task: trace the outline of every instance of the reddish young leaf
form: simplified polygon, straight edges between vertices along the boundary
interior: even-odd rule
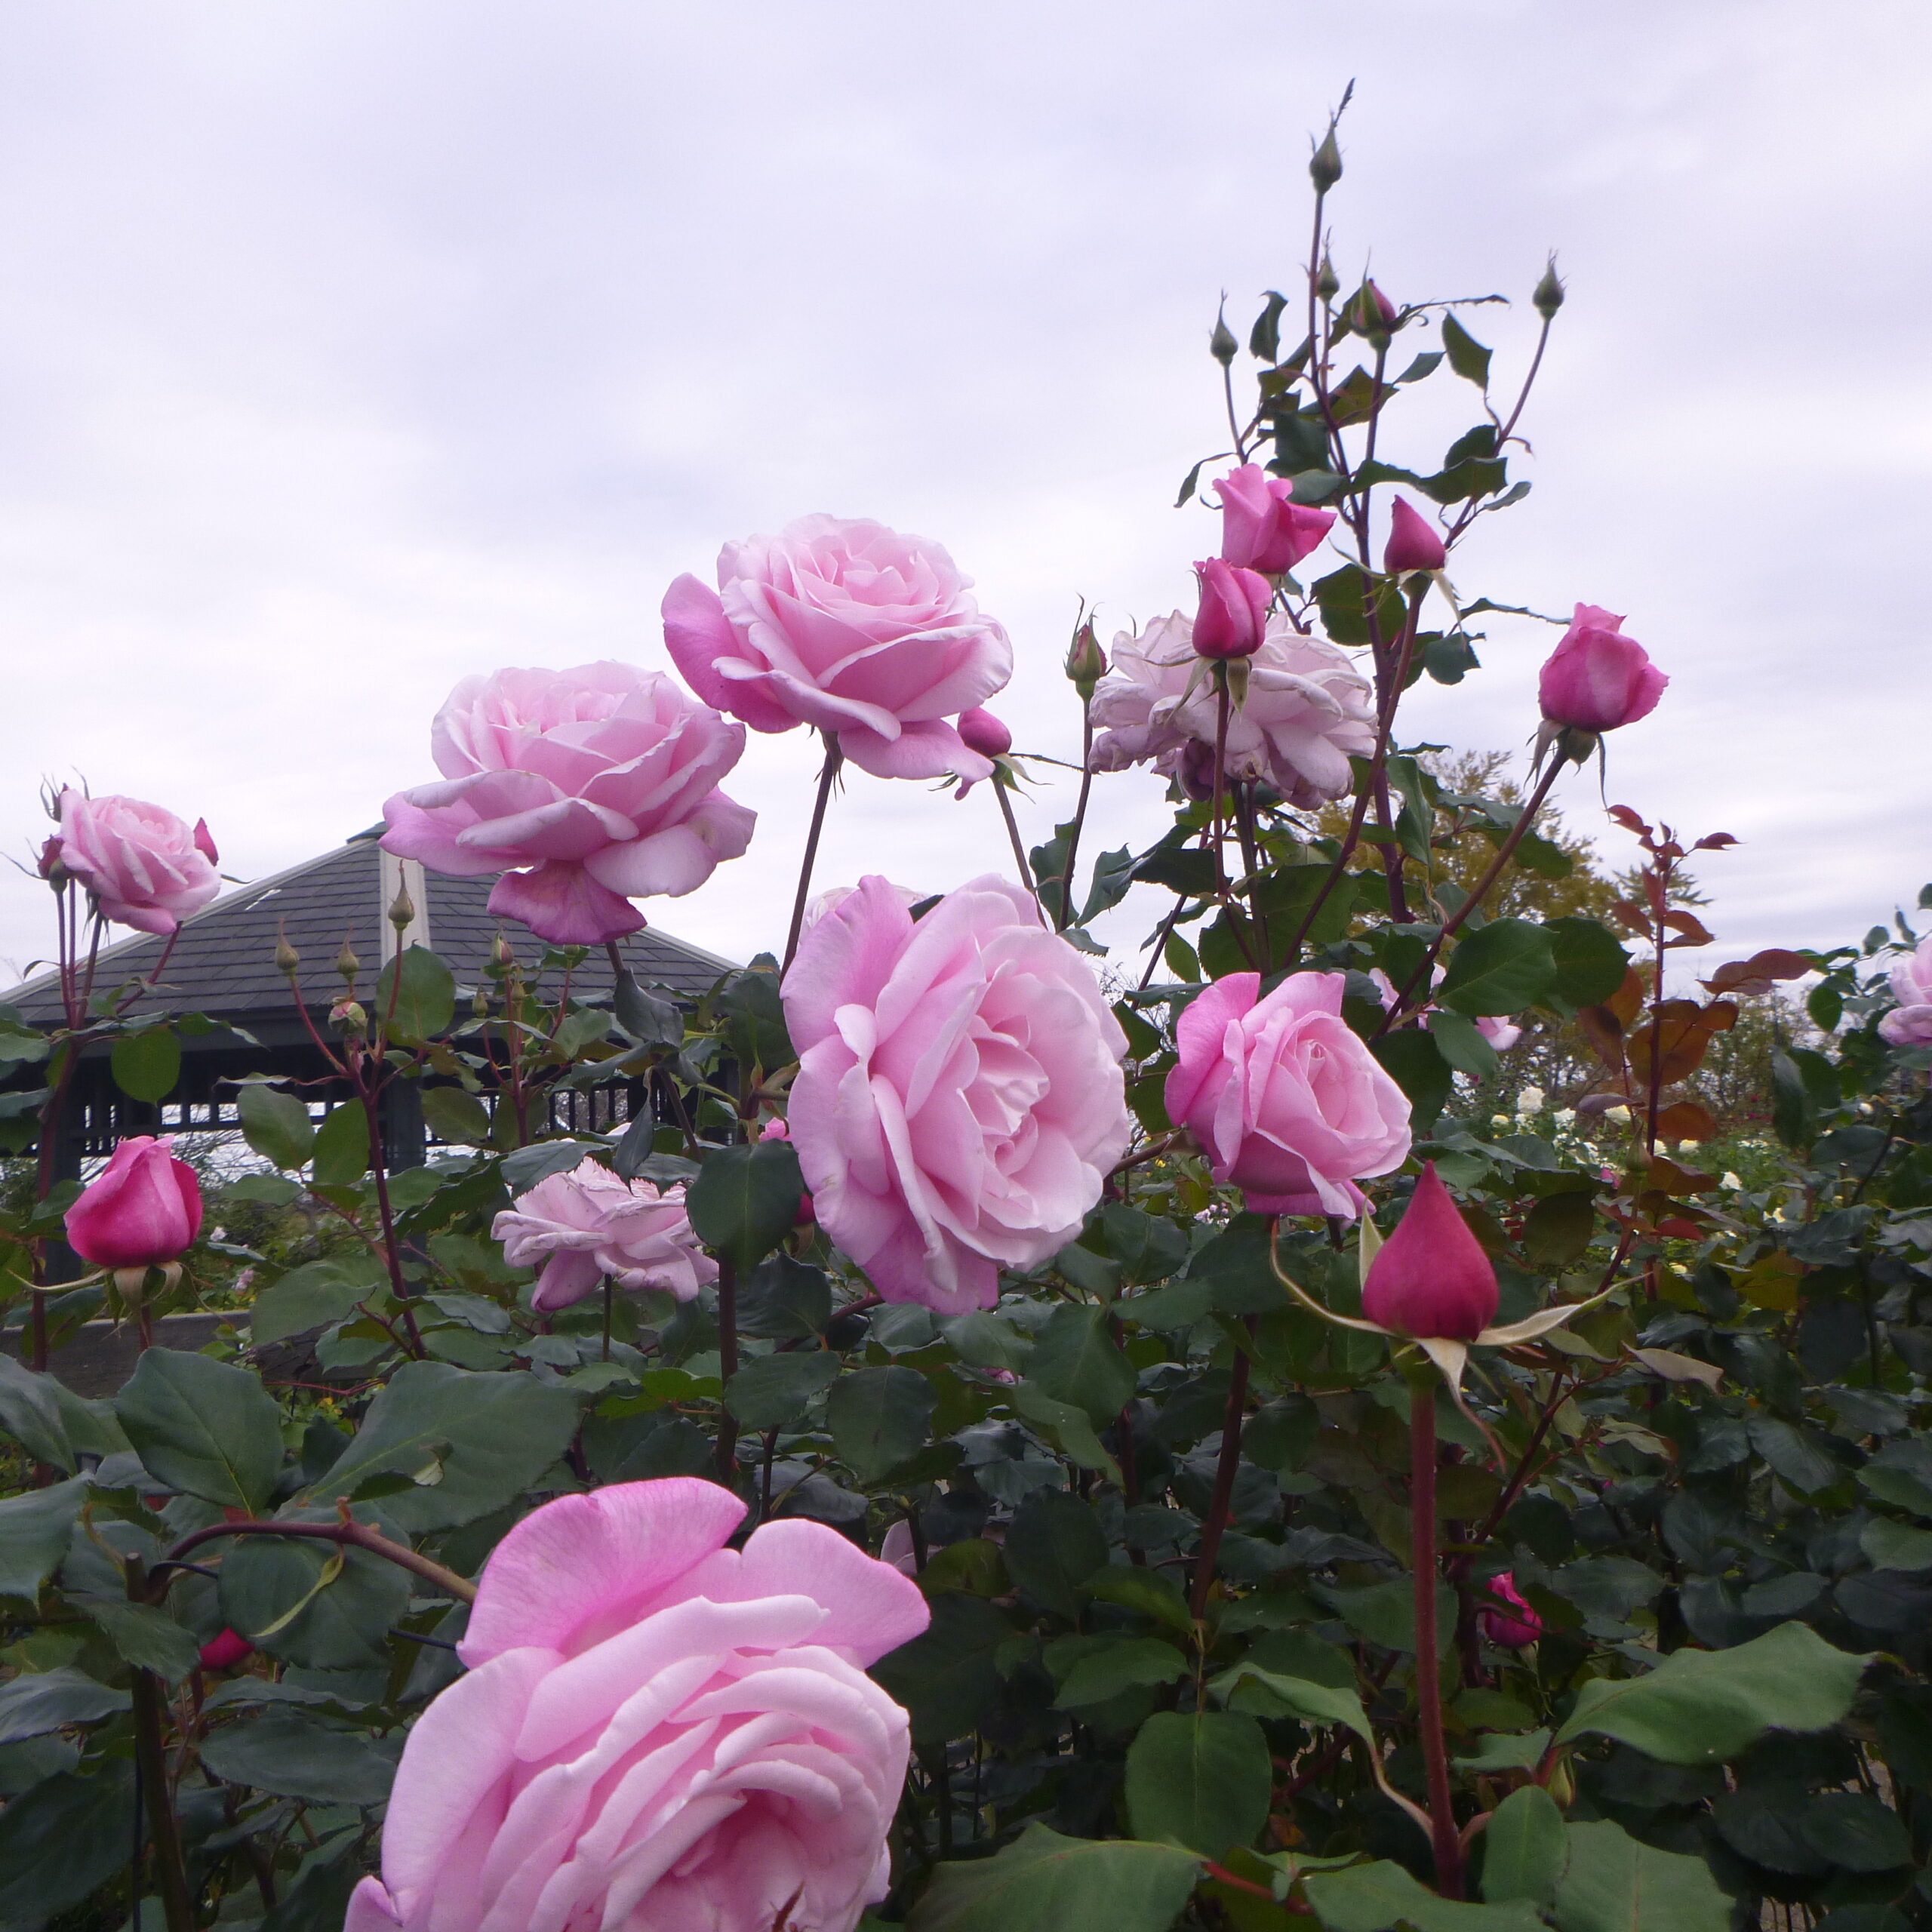
[[[1785,949],[1769,949],[1760,951],[1746,961],[1726,962],[1718,968],[1710,979],[1700,982],[1709,992],[1753,997],[1769,992],[1775,982],[1800,977],[1815,969],[1811,962],[1798,954]]]
[[[1657,1118],[1657,1129],[1660,1137],[1669,1140],[1702,1142],[1715,1137],[1718,1130],[1715,1120],[1706,1109],[1694,1101],[1680,1100],[1663,1109]]]
[[[1694,915],[1679,909],[1670,909],[1663,913],[1662,922],[1666,928],[1680,935],[1684,943],[1697,946],[1713,943],[1713,937]]]
[[[1703,1008],[1690,1000],[1665,1001],[1654,1011],[1655,1024],[1641,1026],[1633,1031],[1626,1043],[1629,1059],[1639,1078],[1647,1081],[1652,1077],[1654,1050],[1658,1083],[1666,1087],[1688,1078],[1703,1061],[1713,1037],[1735,1023],[1737,1008],[1729,1001],[1715,1001]]]
[[[1734,835],[1724,832],[1718,832],[1704,836],[1694,842],[1692,850],[1721,849],[1739,842]]]
[[[1609,816],[1619,824],[1635,834],[1646,836],[1650,835],[1652,828],[1632,809],[1623,804],[1608,808]]]

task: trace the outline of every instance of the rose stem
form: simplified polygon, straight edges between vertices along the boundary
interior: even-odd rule
[[[843,761],[843,753],[835,736],[825,735],[826,756],[819,777],[816,798],[789,931],[783,966],[788,969],[795,955],[801,933],[820,838],[832,789]]]
[[[1203,1528],[1190,1595],[1190,1611],[1197,1622],[1203,1617],[1220,1546],[1229,1517],[1233,1488],[1239,1460],[1242,1423],[1249,1375],[1249,1358],[1245,1346],[1238,1341],[1231,1374],[1228,1400],[1224,1414],[1223,1438],[1209,1513]],[[1247,1317],[1247,1339],[1251,1341],[1256,1318]]]
[[[1437,1447],[1433,1374],[1411,1380],[1411,1509],[1416,1644],[1416,1687],[1436,1874],[1439,1888],[1447,1897],[1460,1899],[1463,1894],[1462,1860],[1452,1807],[1443,1724],[1435,1619],[1438,1558],[1435,1516]]]

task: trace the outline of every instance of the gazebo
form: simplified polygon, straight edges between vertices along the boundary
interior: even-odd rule
[[[315,1082],[327,1072],[275,958],[281,935],[300,952],[301,995],[318,1030],[342,986],[334,964],[346,939],[363,964],[359,988],[369,998],[381,966],[402,946],[428,945],[448,964],[463,995],[482,977],[500,933],[533,977],[546,946],[525,928],[487,910],[492,879],[446,878],[382,851],[379,826],[353,836],[340,848],[226,894],[182,924],[149,1007],[205,1014],[214,1025],[205,1032],[181,1032],[181,1073],[172,1092],[157,1102],[134,1101],[115,1086],[105,1042],[85,1051],[69,1091],[53,1165],[56,1179],[75,1176],[128,1134],[205,1134],[238,1128],[235,1078],[266,1072]],[[634,980],[691,1002],[733,968],[731,962],[652,928],[620,943],[623,958]],[[396,1081],[385,1091],[384,1135],[392,1167],[420,1164],[428,1148],[416,1083]],[[102,948],[94,982],[97,992],[149,975],[162,962],[164,941],[142,934]],[[646,1103],[641,1081],[596,1093],[560,1095],[555,1105],[585,1112],[556,1123],[607,1126],[629,1118]],[[64,1017],[51,972],[0,995],[0,1001],[36,1027],[59,1024]],[[571,991],[579,997],[610,994],[614,974],[605,955],[595,951],[572,974]],[[406,888],[416,917],[400,935],[386,916],[399,889]],[[318,1103],[340,1097],[323,1085],[303,1090]]]

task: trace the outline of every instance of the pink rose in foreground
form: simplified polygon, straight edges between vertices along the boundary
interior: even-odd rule
[[[1375,734],[1371,685],[1336,646],[1297,632],[1285,615],[1271,617],[1260,647],[1248,660],[1248,686],[1241,704],[1231,710],[1226,747],[1226,771],[1234,780],[1259,780],[1272,786],[1290,805],[1309,809],[1347,792],[1352,781],[1349,757],[1372,752]],[[1152,622],[1141,635],[1122,634],[1114,640],[1112,668],[1096,687],[1091,714],[1098,731],[1091,760],[1095,771],[1117,771],[1142,761],[1183,784],[1203,761],[1211,771],[1217,710],[1214,693],[1193,651],[1189,620],[1177,613]]]
[[[1248,657],[1261,647],[1273,591],[1266,580],[1255,572],[1214,558],[1198,562],[1194,566],[1199,583],[1199,604],[1191,632],[1192,648],[1198,657],[1215,660]]]
[[[1029,894],[989,875],[951,892],[916,923],[888,881],[872,875],[809,930],[783,983],[785,1016],[801,1063],[789,1097],[790,1131],[820,1223],[888,1302],[919,1302],[946,1315],[994,1305],[999,1269],[1033,1267],[1074,1238],[1130,1138],[1120,1062],[1127,1044],[1086,961],[1043,925]]]
[[[1878,1029],[1881,1038],[1894,1046],[1932,1044],[1932,937],[1920,942],[1912,955],[1894,964],[1890,975],[1890,987],[1898,1005],[1880,1020]]]
[[[1365,1318],[1392,1333],[1412,1337],[1473,1341],[1493,1321],[1499,1303],[1495,1269],[1463,1217],[1432,1162],[1426,1163],[1402,1218],[1371,1261],[1363,1287],[1362,1304]]]
[[[598,945],[644,927],[630,897],[686,894],[705,882],[720,860],[741,856],[751,836],[755,815],[716,789],[743,752],[744,729],[694,702],[665,675],[605,661],[565,670],[508,669],[463,681],[438,713],[432,730],[432,753],[445,782],[417,787],[387,801],[383,848],[457,877],[503,872],[488,902],[490,912],[519,920],[540,937],[560,944]]]
[[[496,1216],[491,1231],[512,1266],[542,1266],[531,1306],[545,1313],[571,1305],[593,1293],[607,1275],[620,1288],[667,1290],[681,1300],[693,1300],[701,1286],[717,1279],[717,1263],[702,1251],[688,1220],[682,1183],[662,1189],[641,1178],[626,1183],[593,1158],[586,1157],[574,1170],[548,1177]]]
[[[218,854],[204,820],[192,826],[163,808],[122,796],[91,798],[70,787],[60,794],[58,860],[94,896],[102,915],[111,921],[162,937],[172,934],[185,918],[213,900],[219,891]]]
[[[1485,1587],[1491,1597],[1501,1600],[1498,1604],[1482,1604],[1478,1612],[1484,1635],[1488,1641],[1501,1647],[1523,1648],[1538,1641],[1544,1629],[1540,1615],[1515,1587],[1512,1571],[1504,1571],[1490,1579]]]
[[[83,1191],[63,1217],[66,1238],[75,1253],[94,1266],[115,1269],[165,1266],[176,1261],[193,1241],[202,1223],[203,1207],[194,1170],[171,1155],[172,1138],[140,1136],[122,1140],[106,1168]]]
[[[577,1932],[646,1926],[653,1932],[846,1932],[889,1888],[888,1837],[908,1764],[908,1718],[864,1668],[924,1629],[929,1612],[915,1585],[826,1526],[804,1520],[767,1523],[737,1552],[725,1548],[745,1506],[723,1487],[691,1477],[613,1485],[548,1503],[514,1526],[488,1560],[460,1652],[469,1671],[437,1696],[408,1734],[383,1824],[381,1876],[364,1878],[351,1899],[344,1932]]]
[[[662,604],[666,645],[681,673],[701,697],[761,732],[780,732],[804,723],[836,737],[845,755],[863,769],[883,777],[986,779],[992,768],[949,721],[1004,688],[1012,673],[1012,648],[1003,628],[979,612],[966,578],[940,545],[866,520],[841,520],[821,515],[799,518],[775,537],[758,536],[724,546],[717,564],[718,592],[688,574],[672,583]]]
[[[1552,724],[1599,734],[1642,718],[1654,709],[1669,680],[1653,664],[1642,646],[1620,632],[1623,618],[1603,608],[1579,603],[1571,624],[1540,673],[1539,700],[1543,716]]]
[[[1385,547],[1383,567],[1392,575],[1418,571],[1432,572],[1443,569],[1447,555],[1441,535],[1406,500],[1397,496],[1392,504],[1390,533]]]
[[[1216,1180],[1241,1187],[1256,1213],[1356,1217],[1364,1200],[1355,1181],[1393,1171],[1406,1158],[1411,1142],[1409,1102],[1341,1017],[1344,976],[1310,971],[1292,975],[1258,1001],[1258,974],[1232,974],[1209,985],[1184,1011],[1177,1029],[1177,1063],[1164,1084],[1168,1117],[1192,1131],[1206,1152]]]
[[[1220,479],[1217,487],[1223,518],[1222,558],[1229,564],[1269,575],[1284,574],[1318,547],[1335,521],[1335,512],[1296,504],[1292,500],[1293,484],[1288,480],[1270,476],[1260,466],[1249,463]]]

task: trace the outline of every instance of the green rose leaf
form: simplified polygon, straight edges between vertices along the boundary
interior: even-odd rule
[[[1256,1718],[1231,1712],[1198,1710],[1189,1713],[1158,1712],[1143,1722],[1127,1754],[1124,1791],[1129,1818],[1136,1837],[1179,1842],[1210,1858],[1221,1860],[1231,1848],[1250,1847],[1267,1823],[1273,1770],[1267,1740]]]
[[[284,1458],[279,1407],[254,1373],[233,1364],[168,1349],[152,1349],[143,1354],[134,1374],[114,1402],[115,1416],[145,1468],[164,1482],[213,1504],[257,1513],[268,1502]]]
[[[1034,1824],[1013,1844],[990,1859],[940,1865],[914,1906],[909,1921],[910,1932],[1017,1932],[1021,1928],[1052,1927],[1054,1932],[1167,1932],[1187,1902],[1196,1881],[1198,1862],[1192,1854],[1171,1846],[1134,1841],[1066,1838],[1044,1825]]]

